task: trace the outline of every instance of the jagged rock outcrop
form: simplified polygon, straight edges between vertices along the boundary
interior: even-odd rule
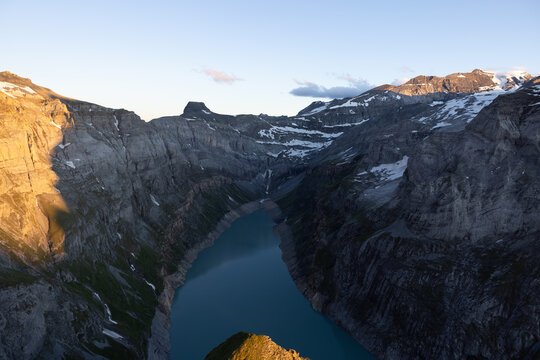
[[[295,350],[286,350],[272,341],[270,337],[262,335],[257,335],[240,332],[231,337],[211,351],[205,358],[205,360],[301,360],[308,359],[301,357]]]

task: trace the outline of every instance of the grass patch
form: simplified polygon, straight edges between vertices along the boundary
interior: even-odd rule
[[[36,276],[28,274],[29,273],[11,269],[7,269],[9,270],[4,270],[0,272],[0,289],[18,285],[29,285],[33,283],[39,279]]]

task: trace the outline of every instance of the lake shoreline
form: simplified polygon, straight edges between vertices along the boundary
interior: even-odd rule
[[[171,325],[170,315],[174,296],[177,288],[183,285],[186,277],[187,272],[201,251],[213,245],[215,241],[224,231],[228,229],[235,220],[263,208],[278,225],[282,217],[282,213],[279,207],[270,199],[264,199],[246,203],[233,210],[229,211],[218,223],[214,229],[207,235],[205,239],[187,251],[183,258],[178,265],[178,271],[173,274],[164,277],[163,281],[164,285],[163,291],[158,295],[158,303],[151,326],[151,336],[148,340],[148,359],[155,360],[164,360],[169,359],[170,348],[171,349],[169,332]]]

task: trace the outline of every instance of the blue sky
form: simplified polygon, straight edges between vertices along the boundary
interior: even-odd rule
[[[336,89],[355,87],[360,89],[418,75],[440,75],[479,68],[490,70],[510,70],[518,67],[535,74],[540,73],[540,21],[540,0],[486,1],[294,1],[12,1],[0,0],[0,21],[2,25],[0,53],[0,70],[8,70],[65,95],[111,107],[122,107],[134,111],[146,120],[160,116],[180,114],[188,100],[203,101],[212,111],[234,114],[242,113],[293,114],[317,99],[298,95],[307,95],[298,87],[315,86],[320,90]]]

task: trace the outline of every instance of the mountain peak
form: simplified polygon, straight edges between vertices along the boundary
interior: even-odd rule
[[[203,102],[201,102],[189,101],[187,105],[185,107],[182,115],[186,115],[196,113],[205,112],[209,113],[211,112],[206,106]]]
[[[507,90],[520,85],[533,78],[528,72],[520,71],[498,72],[492,72],[479,69],[475,69],[468,73],[454,73],[443,77],[433,76],[418,76],[399,86],[389,85],[382,85],[374,90],[388,90],[397,93],[410,96],[417,95],[423,95],[440,92],[461,93],[474,93],[493,90]]]
[[[70,99],[57,94],[48,88],[47,88],[36,85],[30,79],[19,76],[8,71],[2,71],[0,74],[0,92],[12,98],[26,99],[33,98],[37,99],[46,98],[53,98]]]

